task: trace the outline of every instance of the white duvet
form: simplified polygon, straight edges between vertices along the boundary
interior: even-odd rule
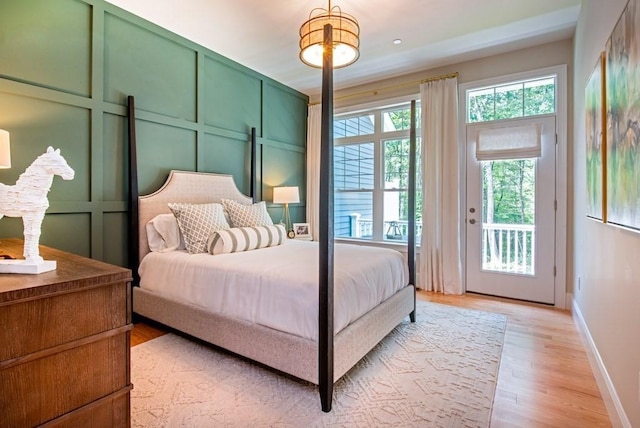
[[[139,267],[140,287],[170,299],[194,305],[221,314],[315,340],[318,334],[318,243],[309,241],[287,240],[283,245],[238,253],[213,255],[205,254],[190,255],[182,250],[163,253],[153,252],[144,257]],[[345,244],[334,244],[334,327],[335,334],[408,284],[408,268],[402,255],[394,250]]]

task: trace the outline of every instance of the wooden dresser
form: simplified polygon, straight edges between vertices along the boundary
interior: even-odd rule
[[[62,426],[77,427],[130,427],[130,343],[131,317],[130,270],[42,246],[39,253],[46,260],[56,260],[57,270],[36,275],[0,274],[0,427]],[[22,259],[23,241],[17,239],[0,239],[0,253]]]

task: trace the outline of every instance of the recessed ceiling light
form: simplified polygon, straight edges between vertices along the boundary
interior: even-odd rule
[[[401,39],[397,38],[399,39],[395,39],[394,38],[393,43],[397,45],[402,43],[402,39]]]

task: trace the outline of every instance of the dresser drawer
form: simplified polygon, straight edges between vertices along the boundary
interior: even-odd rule
[[[80,427],[101,428],[117,428],[130,426],[130,386],[109,396],[92,403],[45,424],[43,428],[76,428]]]
[[[113,335],[60,352],[6,367],[0,371],[0,427],[27,427],[39,425],[107,396],[114,392],[129,388],[128,362],[129,358],[129,331],[125,330]],[[100,411],[95,416],[100,419]],[[128,391],[125,397],[128,403]],[[108,409],[101,409],[108,414]],[[76,416],[82,418],[81,414]]]
[[[126,325],[128,312],[127,303],[128,283],[107,284],[70,293],[62,293],[14,303],[10,305],[0,305],[0,354],[0,362],[14,358]]]

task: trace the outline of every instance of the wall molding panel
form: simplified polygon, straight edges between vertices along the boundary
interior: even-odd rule
[[[240,191],[249,192],[249,145],[251,128],[256,127],[258,138],[258,192],[268,203],[269,211],[277,222],[282,208],[271,203],[272,186],[298,185],[304,193],[305,179],[307,96],[184,38],[101,0],[3,0],[0,9],[0,104],[0,128],[11,132],[12,169],[0,170],[0,183],[13,184],[30,163],[50,145],[58,149],[77,173],[73,181],[54,180],[49,196],[50,205],[42,226],[41,244],[123,266],[127,265],[128,231],[128,147],[126,117],[127,95],[136,96],[136,109],[140,194],[147,194],[162,184],[171,168],[233,174]],[[0,238],[22,236],[22,219],[3,217],[0,221]],[[303,221],[305,209],[303,203],[291,208],[295,221]]]

